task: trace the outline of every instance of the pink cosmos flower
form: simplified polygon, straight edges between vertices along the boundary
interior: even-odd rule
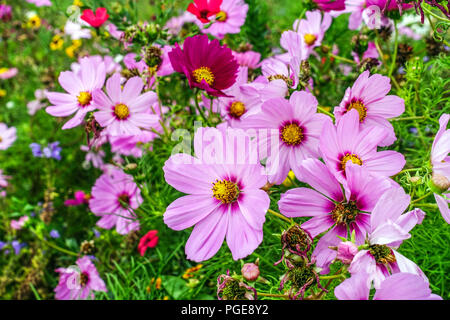
[[[23,216],[16,220],[11,220],[10,224],[11,228],[15,230],[19,230],[22,229],[22,228],[29,219],[29,217],[27,216]]]
[[[164,169],[166,182],[179,191],[188,194],[174,201],[168,206],[164,215],[164,221],[171,229],[181,230],[195,226],[186,244],[185,250],[188,260],[201,261],[211,258],[221,247],[225,236],[234,260],[241,259],[252,253],[262,241],[265,215],[270,203],[267,193],[260,189],[267,183],[267,177],[263,173],[263,167],[256,161],[247,160],[248,153],[238,149],[247,143],[239,144],[235,143],[231,135],[226,135],[215,128],[200,128],[196,133],[194,139],[194,147],[196,158],[186,154],[174,154],[165,162]],[[213,137],[215,154],[208,157],[212,144],[206,144]],[[229,157],[233,161],[226,162],[221,155]],[[242,155],[242,161],[239,160]]]
[[[9,148],[14,142],[17,138],[16,131],[17,131],[15,127],[9,127],[9,129],[5,123],[0,123],[0,150],[5,150]]]
[[[373,282],[375,288],[379,288],[382,281],[391,274],[402,272],[412,273],[421,276],[425,281],[429,281],[417,265],[399,253],[395,249],[399,247],[404,240],[411,237],[409,231],[417,224],[421,224],[425,215],[423,211],[419,209],[415,209],[404,214],[402,214],[408,207],[410,203],[410,196],[405,193],[402,187],[398,187],[390,190],[384,193],[379,199],[372,211],[370,218],[370,225],[366,242],[365,249],[359,251],[355,256],[348,270],[352,275],[361,272],[368,274],[368,283]]]
[[[111,146],[111,151],[123,155],[128,156],[132,156],[138,158],[142,157],[143,153],[143,148],[138,146],[141,144],[145,144],[153,140],[157,137],[156,133],[144,130],[143,130],[141,134],[137,135],[133,135],[129,136],[130,135],[116,136],[110,136],[109,139]]]
[[[87,145],[83,145],[79,147],[81,148],[80,149],[86,153],[84,164],[85,165],[89,166],[89,162],[90,164],[91,162],[93,167],[101,169],[103,165],[104,164],[103,159],[105,156],[105,152],[102,150],[95,150],[94,148],[90,149]]]
[[[395,151],[389,150],[377,152],[377,146],[385,138],[387,133],[384,128],[375,126],[367,126],[361,128],[358,111],[354,110],[350,110],[340,118],[336,127],[328,120],[324,125],[320,138],[320,148],[322,152],[324,161],[339,181],[345,180],[346,166],[350,163],[356,164],[365,167],[371,175],[378,175],[388,177],[396,174],[401,171],[405,163],[405,159],[403,155]]]
[[[391,275],[384,280],[376,291],[373,300],[443,300],[440,296],[433,294],[429,288],[429,284],[422,278],[414,274],[403,272]],[[367,275],[363,273],[359,273],[347,279],[335,288],[334,293],[337,299],[342,300],[369,300],[370,289],[366,284],[367,280]]]
[[[232,86],[235,83],[239,66],[230,49],[225,46],[221,46],[217,39],[210,41],[207,35],[199,35],[192,37],[187,37],[183,45],[182,50],[177,42],[175,48],[169,52],[169,56],[173,69],[178,72],[185,74],[188,79],[190,87],[197,87],[204,90],[209,94],[215,96],[226,96],[222,91]]]
[[[129,135],[137,135],[142,133],[141,128],[149,129],[159,121],[159,116],[149,113],[150,107],[158,98],[154,92],[149,91],[141,95],[144,84],[140,77],[134,77],[128,80],[124,86],[123,92],[121,86],[121,78],[120,74],[116,73],[106,81],[106,87],[107,95],[101,90],[97,90],[93,92],[93,98],[94,104],[100,111],[95,112],[94,116],[96,120],[102,127],[106,127],[106,131],[110,136]]]
[[[184,24],[189,23],[194,23],[197,21],[196,17],[191,14],[190,12],[186,11],[182,13],[182,15],[174,17],[168,20],[165,26],[165,29],[167,29],[168,33],[172,35],[178,35],[181,31]]]
[[[268,80],[268,84],[272,91],[280,92],[283,97],[288,93],[288,88],[296,88],[298,84],[297,79],[298,72],[289,65],[289,61],[285,62],[281,60],[274,57],[270,57],[270,58],[263,60],[261,64],[261,68],[263,76]]]
[[[214,23],[210,27],[206,29],[202,28],[202,32],[210,34],[220,39],[221,39],[227,34],[235,34],[240,32],[240,28],[245,22],[248,9],[248,5],[242,0],[223,0],[222,4],[220,7],[220,11],[216,14]]]
[[[439,118],[440,127],[435,137],[431,151],[431,163],[433,167],[433,175],[432,182],[435,200],[445,221],[450,224],[450,211],[449,207],[450,201],[450,158],[449,154],[450,150],[450,129],[446,129],[450,118],[450,114],[444,114]]]
[[[242,124],[244,128],[264,129],[270,132],[264,137],[260,136],[258,141],[261,160],[267,155],[267,161],[266,166],[269,172],[269,183],[281,184],[287,176],[290,169],[294,170],[296,177],[299,173],[299,166],[302,160],[313,157],[317,158],[320,157],[319,146],[319,138],[321,134],[324,121],[327,117],[323,114],[317,113],[317,107],[318,103],[315,97],[310,93],[303,91],[300,92],[296,91],[291,96],[288,102],[285,98],[276,98],[266,101],[261,107],[261,112],[248,116]]]
[[[132,209],[137,209],[143,201],[139,189],[131,176],[118,169],[111,169],[109,173],[105,173],[98,178],[93,187],[91,193],[92,197],[89,202],[90,209],[96,215],[102,218],[96,223],[100,228],[110,229],[115,226],[118,233],[123,235],[135,230],[139,230],[139,223]]]
[[[294,21],[293,29],[297,31],[300,34],[302,42],[302,51],[305,52],[307,58],[311,54],[314,48],[320,46],[322,42],[325,33],[330,26],[332,21],[332,17],[326,12],[323,13],[323,18],[321,11],[315,10],[317,11],[306,11],[306,19],[298,20]]]
[[[7,180],[11,179],[11,176],[8,176],[3,174],[3,170],[1,168],[0,170],[0,188],[6,188],[8,186],[8,182]]]
[[[222,3],[222,0],[193,0],[194,3],[190,3],[188,6],[187,11],[191,13],[197,17],[202,23],[206,23],[210,22],[209,19],[212,16],[220,12],[220,8]]]
[[[55,299],[60,300],[76,300],[95,299],[94,291],[108,292],[107,291],[104,281],[100,277],[98,272],[95,266],[88,256],[84,256],[83,258],[79,258],[76,262],[77,267],[61,268],[54,270],[60,274],[59,282],[57,286],[54,290],[55,294]]]
[[[69,199],[64,202],[64,205],[67,206],[78,206],[83,204],[87,204],[89,203],[89,199],[91,198],[89,194],[87,194],[80,190],[79,190],[74,193],[75,198],[73,199]]]
[[[4,79],[3,80],[11,78],[16,76],[18,72],[18,69],[16,68],[0,68],[0,79]]]
[[[44,89],[45,90],[39,89],[37,89],[34,94],[36,99],[32,101],[28,102],[27,106],[28,112],[29,115],[33,115],[39,110],[47,106],[47,104],[42,101],[46,99],[46,95],[47,91]]]
[[[379,56],[376,46],[374,42],[370,42],[369,41],[367,50],[365,51],[360,59],[359,55],[356,52],[352,51],[352,53],[351,53],[353,57],[355,62],[359,65],[361,61],[368,58],[372,58],[377,59]],[[354,86],[356,84],[355,82]]]
[[[302,228],[310,233],[313,238],[325,231],[329,230],[325,235],[321,237],[313,253],[317,260],[316,264],[323,269],[323,273],[327,272],[330,263],[336,256],[336,251],[328,248],[331,246],[337,246],[341,241],[337,236],[347,238],[349,229],[350,233],[355,232],[355,241],[357,245],[363,244],[369,227],[370,216],[368,212],[372,211],[380,196],[387,190],[391,188],[391,184],[384,177],[371,177],[363,167],[351,164],[347,169],[347,180],[344,186],[345,193],[341,186],[330,170],[320,161],[316,159],[306,159],[300,165],[296,176],[299,180],[308,184],[315,189],[303,188],[291,189],[282,195],[278,203],[281,213],[288,217],[300,217],[309,216],[314,217],[301,225]]]
[[[150,230],[149,232],[140,239],[138,246],[138,251],[141,256],[144,256],[145,253],[148,248],[154,248],[158,244],[159,238],[157,235],[158,231],[159,230]]]
[[[345,9],[345,0],[313,0],[313,1],[318,7],[321,11],[329,12],[330,11],[340,11]]]
[[[339,106],[334,108],[334,114],[337,120],[340,120],[342,116],[350,110],[354,109],[358,111],[361,129],[370,126],[376,126],[384,128],[389,134],[378,144],[381,146],[387,146],[392,144],[396,139],[395,133],[393,127],[387,119],[393,118],[401,115],[404,111],[404,100],[398,96],[392,95],[387,95],[391,88],[390,81],[388,77],[377,74],[370,76],[370,71],[365,71],[360,75],[351,88],[347,88],[345,95]]]
[[[83,121],[86,114],[91,111],[95,110],[93,103],[93,91],[102,88],[104,84],[106,75],[104,63],[94,64],[94,60],[87,58],[83,58],[80,62],[81,67],[79,74],[69,71],[62,72],[59,77],[59,84],[69,93],[47,92],[46,96],[53,105],[46,108],[46,112],[53,116],[62,117],[68,116],[76,112],[75,116],[67,122],[61,129],[69,129],[80,125]]]
[[[29,3],[35,4],[37,7],[46,6],[51,6],[52,4],[50,0],[25,0]]]
[[[113,57],[109,56],[105,56],[95,55],[94,56],[90,56],[81,58],[79,62],[75,62],[71,64],[71,70],[77,74],[77,75],[81,76],[81,63],[80,65],[81,60],[86,58],[91,60],[94,65],[97,65],[103,62],[105,65],[105,70],[107,75],[122,71],[122,68],[120,64],[115,62]]]
[[[241,67],[247,67],[251,69],[255,69],[259,68],[260,64],[261,54],[258,52],[253,51],[249,50],[250,51],[241,52],[237,52],[233,51],[232,53]]]

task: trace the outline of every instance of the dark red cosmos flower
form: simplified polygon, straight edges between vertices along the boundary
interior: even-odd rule
[[[138,247],[138,251],[142,257],[145,253],[147,249],[148,248],[154,248],[157,244],[159,240],[159,238],[157,235],[158,231],[156,230],[150,230],[148,233],[141,238]]]
[[[101,26],[109,17],[108,13],[106,8],[101,7],[96,9],[95,16],[91,9],[85,9],[81,15],[81,19],[85,21],[91,25],[93,27],[97,28]]]
[[[222,0],[194,0],[194,3],[190,3],[188,6],[187,11],[193,14],[203,23],[208,23],[209,21],[208,17],[215,15],[220,12],[220,7],[222,3]]]
[[[197,87],[202,89],[212,96],[223,96],[228,97],[222,90],[229,88],[236,82],[237,74],[239,66],[231,50],[225,46],[221,46],[217,39],[210,41],[207,35],[197,35],[195,36],[186,38],[182,50],[177,42],[174,49],[168,53],[173,69],[180,73],[184,73],[188,79],[190,87]]]

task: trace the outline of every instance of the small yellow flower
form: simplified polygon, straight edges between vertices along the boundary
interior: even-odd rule
[[[53,38],[51,43],[50,44],[50,49],[53,50],[61,50],[63,46],[64,42],[60,35],[55,35]]]
[[[28,28],[35,29],[39,28],[41,25],[41,20],[38,15],[33,15],[28,19],[27,26]]]
[[[72,40],[72,46],[74,46],[76,48],[80,48],[82,44],[82,41],[80,40]]]
[[[2,89],[0,89],[0,98],[5,97],[7,93],[6,90]]]
[[[68,47],[65,50],[67,56],[71,58],[74,58],[76,49],[73,45]]]
[[[73,5],[76,6],[80,7],[83,6],[83,2],[79,0],[74,0]]]
[[[293,182],[295,178],[295,175],[293,171],[291,170],[290,170],[287,177],[282,184],[284,185],[282,186],[288,187],[292,186]]]
[[[1,68],[0,69],[0,74],[2,74],[7,72],[10,70],[7,68],[3,67]]]

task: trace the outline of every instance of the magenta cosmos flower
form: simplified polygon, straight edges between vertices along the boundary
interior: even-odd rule
[[[141,94],[144,84],[140,77],[133,77],[127,81],[122,91],[121,84],[121,78],[120,74],[116,73],[107,80],[106,87],[107,95],[101,90],[94,91],[93,95],[94,105],[100,110],[94,113],[95,120],[103,127],[106,127],[106,131],[110,136],[131,135],[138,135],[142,133],[141,128],[149,129],[154,125],[158,123],[159,117],[154,114],[150,114],[150,106],[157,101],[157,94],[151,91]]]
[[[220,8],[223,0],[194,0],[193,2],[188,5],[187,11],[191,13],[197,17],[202,23],[206,23],[210,22],[209,19],[212,16],[220,12]]]
[[[410,203],[410,196],[406,194],[402,188],[398,187],[387,191],[381,196],[372,211],[370,218],[370,226],[366,243],[362,248],[355,256],[348,270],[352,275],[361,272],[368,274],[368,283],[374,282],[374,288],[379,288],[382,281],[391,274],[402,272],[412,273],[422,277],[425,281],[429,281],[424,274],[416,264],[405,257],[395,250],[400,246],[403,241],[411,237],[409,231],[417,224],[421,224],[425,215],[423,211],[419,209],[415,209],[404,214],[402,214],[408,207]]]
[[[293,29],[299,33],[301,37],[302,43],[302,51],[306,54],[306,58],[310,55],[314,48],[320,46],[322,42],[325,33],[330,26],[332,21],[332,17],[326,12],[323,13],[323,18],[321,11],[315,10],[317,11],[306,11],[306,19],[298,20],[294,21]]]
[[[369,228],[370,212],[375,206],[380,196],[391,187],[390,181],[382,177],[371,177],[364,168],[353,164],[348,166],[347,180],[343,190],[341,186],[330,170],[320,161],[316,159],[307,159],[302,162],[296,175],[299,180],[308,184],[315,189],[303,188],[295,188],[284,193],[278,203],[281,213],[288,217],[314,217],[301,225],[306,230],[314,237],[325,231],[329,230],[325,235],[321,237],[313,253],[317,260],[316,264],[326,272],[332,260],[336,258],[336,251],[329,249],[328,246],[338,246],[341,241],[337,236],[348,238],[348,230],[355,233],[355,242],[359,245],[364,243]]]
[[[174,154],[165,162],[164,169],[166,182],[179,191],[188,194],[174,201],[168,206],[164,215],[164,221],[171,229],[181,230],[195,226],[186,244],[185,251],[188,259],[200,262],[212,258],[220,248],[225,238],[234,260],[241,259],[252,253],[261,243],[263,236],[263,227],[266,212],[269,207],[270,200],[266,192],[260,189],[266,184],[267,180],[264,169],[257,161],[253,163],[246,161],[239,162],[233,157],[240,156],[245,152],[237,152],[237,148],[242,146],[234,143],[230,136],[226,136],[216,128],[200,128],[196,133],[194,147],[196,158],[186,154]],[[215,137],[215,141],[221,145],[216,150],[221,153],[219,148],[224,148],[228,151],[235,151],[230,155],[233,160],[228,164],[223,159],[205,158],[206,154],[211,145],[205,145],[210,137]]]
[[[220,7],[220,11],[216,14],[214,23],[208,28],[202,30],[203,33],[207,33],[221,39],[227,34],[235,34],[240,32],[240,28],[245,22],[248,9],[248,5],[242,0],[223,0],[222,4]]]
[[[392,95],[387,95],[391,88],[390,81],[388,77],[377,74],[370,76],[370,71],[365,71],[360,75],[351,88],[347,88],[345,95],[339,106],[334,108],[334,114],[337,120],[350,110],[354,109],[358,111],[360,123],[362,128],[369,126],[377,126],[387,129],[388,135],[378,144],[381,146],[387,146],[392,144],[396,139],[394,130],[388,119],[400,116],[404,111],[404,100],[398,96]]]
[[[118,169],[112,169],[109,173],[105,173],[98,178],[93,187],[91,193],[92,197],[89,202],[90,209],[96,215],[102,218],[96,223],[100,228],[110,229],[115,226],[118,233],[123,235],[135,230],[139,230],[139,222],[132,209],[137,209],[143,201],[139,189],[133,180],[132,176],[124,173]]]
[[[319,139],[324,121],[328,117],[323,114],[316,113],[318,103],[315,97],[310,93],[303,91],[293,93],[288,101],[283,98],[276,98],[266,101],[261,107],[261,112],[252,115],[248,117],[242,122],[242,126],[246,128],[261,129],[267,130],[265,135],[259,136],[259,146],[261,159],[267,156],[267,161],[266,166],[269,173],[269,182],[279,184],[281,184],[287,176],[290,169],[292,169],[297,177],[300,173],[299,166],[302,160],[313,157],[317,158],[320,157],[319,146]]]
[[[441,297],[432,293],[427,282],[417,275],[404,272],[406,273],[397,273],[388,277],[381,283],[379,288],[376,291],[373,300],[442,300]],[[368,280],[368,275],[361,273],[347,279],[335,288],[334,293],[337,299],[342,300],[369,300],[370,289],[366,284]]]
[[[450,199],[450,159],[449,155],[450,149],[450,129],[446,129],[450,118],[450,114],[444,114],[439,118],[440,127],[435,137],[431,151],[431,162],[433,169],[433,175],[431,183],[435,199],[441,213],[445,221],[450,224],[450,211],[449,207]]]
[[[76,261],[76,267],[74,266],[67,268],[59,268],[54,271],[60,273],[59,283],[54,290],[55,294],[55,299],[62,300],[95,299],[94,291],[100,291],[107,292],[107,290],[104,282],[100,277],[98,272],[95,266],[88,256],[84,256]]]
[[[16,131],[17,131],[15,127],[10,127],[8,128],[6,124],[2,123],[0,123],[0,150],[5,150],[9,148],[14,142],[17,138]]]
[[[80,125],[83,121],[86,114],[91,111],[95,110],[93,103],[93,91],[102,88],[104,84],[106,75],[105,66],[104,62],[95,65],[92,59],[87,57],[80,60],[80,71],[77,73],[70,71],[66,71],[61,73],[58,79],[60,84],[68,93],[47,92],[46,96],[53,105],[46,108],[46,112],[53,116],[62,117],[68,116],[76,112],[75,116],[63,125],[62,129],[69,129]]]
[[[215,96],[227,96],[221,91],[230,87],[235,83],[239,66],[230,49],[225,46],[221,46],[217,39],[210,41],[207,35],[199,35],[185,39],[182,50],[177,42],[174,49],[168,54],[173,68],[177,72],[185,74],[189,82],[190,88],[197,87],[204,90],[209,94]]]
[[[386,138],[387,132],[384,128],[375,126],[368,126],[361,128],[358,111],[351,110],[341,117],[336,126],[333,125],[331,121],[327,121],[324,125],[320,140],[320,148],[322,152],[324,161],[337,178],[341,182],[345,179],[346,165],[350,162],[365,167],[371,175],[378,175],[388,177],[396,174],[401,171],[405,163],[405,157],[400,153],[389,150],[377,152],[377,145]]]
[[[313,1],[321,11],[329,12],[330,11],[340,11],[345,9],[345,0],[313,0]]]

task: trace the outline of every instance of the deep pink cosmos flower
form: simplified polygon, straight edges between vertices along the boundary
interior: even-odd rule
[[[450,211],[449,207],[450,201],[450,158],[449,154],[450,150],[450,129],[446,129],[450,118],[450,114],[444,114],[439,118],[440,127],[436,135],[432,146],[431,155],[431,163],[433,167],[433,177],[431,181],[436,202],[445,221],[450,224]]]
[[[96,120],[102,127],[106,127],[106,131],[110,136],[131,135],[137,135],[142,133],[141,128],[149,129],[158,122],[159,118],[157,115],[149,113],[151,105],[157,101],[157,97],[156,93],[149,91],[141,95],[144,84],[140,77],[134,77],[128,80],[124,86],[123,92],[121,86],[121,78],[120,74],[116,73],[107,80],[106,87],[107,95],[101,90],[97,90],[93,92],[93,103],[100,111],[95,112],[94,116]]]
[[[185,38],[182,50],[177,42],[174,49],[168,54],[173,68],[176,72],[184,73],[188,79],[190,87],[198,87],[204,90],[209,94],[215,96],[227,96],[221,91],[230,87],[235,83],[239,66],[230,49],[225,46],[221,46],[217,39],[210,41],[207,35],[197,35],[197,36]]]
[[[55,269],[56,272],[60,273],[59,283],[54,290],[55,294],[55,299],[60,300],[76,300],[95,299],[94,291],[108,292],[107,291],[104,281],[100,277],[98,272],[95,266],[88,256],[84,256],[76,261],[77,267],[61,268]]]
[[[386,137],[387,132],[384,128],[375,126],[368,126],[361,128],[359,118],[359,114],[354,108],[341,117],[335,127],[330,120],[324,124],[320,139],[320,148],[322,152],[324,161],[337,178],[342,182],[345,178],[346,167],[348,163],[356,164],[365,167],[371,175],[378,175],[388,177],[396,174],[401,171],[405,163],[405,159],[403,155],[395,151],[389,150],[377,152],[377,146]]]
[[[411,237],[409,231],[417,224],[421,224],[425,215],[423,211],[419,209],[415,209],[404,214],[403,213],[408,207],[410,203],[410,196],[406,194],[403,189],[399,187],[387,191],[381,196],[372,211],[370,217],[370,227],[364,249],[359,251],[355,256],[348,270],[352,275],[361,272],[368,274],[368,283],[373,282],[375,288],[379,288],[382,281],[391,274],[402,272],[408,272],[421,276],[426,282],[428,279],[416,264],[405,257],[395,250],[400,246],[403,241]]]
[[[260,136],[258,141],[261,159],[267,157],[267,161],[266,166],[269,173],[269,183],[281,184],[287,176],[290,169],[294,170],[296,177],[299,173],[299,166],[302,160],[313,157],[317,158],[320,157],[319,146],[319,139],[324,121],[327,117],[323,114],[317,113],[317,107],[318,103],[315,97],[310,93],[304,91],[298,92],[293,93],[288,101],[283,98],[276,98],[266,101],[261,107],[261,112],[249,116],[242,122],[241,126],[247,128],[268,130],[266,136]]]
[[[381,283],[379,288],[376,291],[373,300],[442,300],[441,297],[432,293],[427,282],[422,278],[414,274],[404,272],[394,274],[388,277]],[[361,273],[347,279],[335,288],[334,293],[337,299],[342,300],[369,300],[370,289],[366,284],[368,280],[368,275]]]
[[[345,0],[313,0],[313,1],[321,11],[329,12],[330,11],[340,11],[345,9]]]
[[[211,258],[221,248],[225,236],[234,260],[241,259],[252,253],[262,241],[266,210],[269,208],[270,200],[266,192],[260,189],[268,182],[263,167],[256,161],[248,160],[248,152],[242,149],[247,143],[236,143],[231,135],[227,135],[215,128],[199,128],[196,133],[194,139],[194,147],[196,158],[186,154],[172,155],[164,164],[165,180],[178,191],[188,194],[174,201],[168,206],[164,215],[164,221],[171,229],[181,230],[195,226],[186,244],[185,250],[188,260],[201,261]],[[249,138],[241,135],[248,142]]]
[[[90,209],[96,215],[102,218],[96,223],[100,228],[110,229],[115,226],[118,233],[123,235],[135,230],[139,230],[139,223],[132,209],[137,209],[143,201],[139,189],[131,176],[116,168],[107,173],[105,173],[98,178],[93,187],[91,193],[92,197],[89,202]]]
[[[404,100],[398,96],[392,95],[387,95],[391,88],[390,81],[388,77],[377,74],[370,76],[370,71],[365,71],[360,75],[351,88],[347,88],[345,95],[339,106],[334,108],[334,114],[337,120],[350,110],[354,109],[358,111],[361,128],[372,126],[377,126],[387,129],[388,135],[378,144],[381,146],[387,146],[392,144],[396,139],[394,130],[388,119],[399,116],[404,112]]]
[[[194,3],[190,3],[188,6],[187,11],[195,15],[202,23],[206,23],[210,22],[209,18],[214,15],[215,15],[220,12],[221,8],[222,0],[194,0]]]
[[[278,203],[281,213],[288,217],[300,217],[309,216],[314,217],[301,225],[302,228],[308,231],[313,238],[329,229],[328,233],[321,237],[313,253],[317,260],[316,264],[326,272],[331,261],[336,258],[336,251],[329,249],[329,246],[337,246],[341,241],[337,236],[348,238],[348,228],[350,233],[355,232],[355,243],[359,245],[364,243],[365,237],[369,228],[370,212],[375,206],[380,196],[391,187],[390,181],[382,177],[371,177],[364,168],[353,164],[347,167],[347,180],[343,191],[341,186],[330,170],[320,161],[316,159],[307,159],[302,162],[298,169],[296,176],[299,180],[308,184],[315,189],[303,188],[291,189],[282,195]]]
[[[91,198],[89,194],[85,194],[83,191],[79,190],[75,192],[74,197],[76,198],[66,200],[64,203],[65,206],[78,206],[83,204],[87,204],[89,203],[89,199]]]
[[[106,75],[105,67],[105,63],[94,64],[93,60],[88,58],[83,58],[80,62],[80,70],[78,74],[71,71],[66,71],[61,73],[58,80],[60,85],[69,93],[47,92],[46,96],[53,105],[46,108],[46,112],[53,116],[62,117],[68,116],[76,112],[74,117],[64,124],[63,129],[69,129],[80,125],[83,121],[86,114],[91,111],[95,110],[93,103],[93,91],[102,88],[104,84]]]
[[[157,235],[158,231],[156,230],[150,230],[150,231],[140,239],[138,246],[138,251],[141,256],[144,256],[145,253],[148,248],[155,248],[159,240],[159,238]]]
[[[4,21],[5,22],[11,20],[12,16],[12,7],[8,5],[2,4],[0,4],[0,20]]]
[[[0,123],[0,150],[5,150],[9,148],[14,142],[17,138],[16,131],[17,131],[15,127],[9,127],[9,129],[5,123]]]
[[[214,23],[210,27],[206,29],[202,29],[202,33],[207,33],[221,39],[227,34],[235,34],[240,32],[240,28],[245,22],[248,9],[248,5],[242,0],[224,0],[220,7],[220,11],[216,14]]]
[[[80,18],[88,23],[93,27],[98,28],[102,25],[103,25],[105,21],[109,18],[109,16],[107,12],[107,8],[100,7],[96,9],[95,14],[94,13],[91,9],[85,9],[80,17]]]
[[[298,20],[294,21],[293,29],[299,33],[301,37],[303,50],[308,58],[309,54],[310,55],[314,48],[320,46],[322,42],[325,33],[330,26],[332,21],[332,17],[328,13],[324,12],[322,18],[322,13],[317,10],[315,11],[306,11],[306,19]]]

